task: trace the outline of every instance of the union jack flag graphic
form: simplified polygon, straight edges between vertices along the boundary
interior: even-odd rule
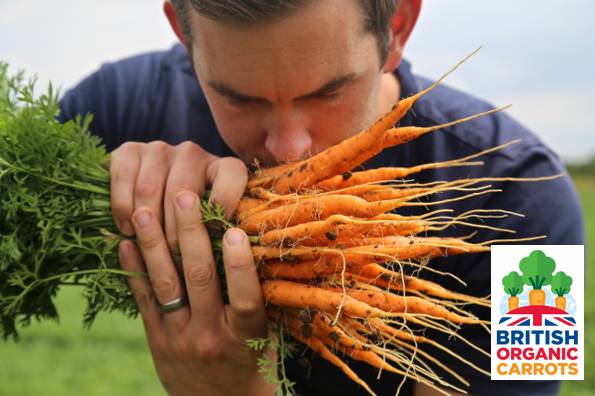
[[[576,320],[566,312],[557,308],[549,306],[538,306],[537,305],[521,307],[510,311],[500,319],[499,324],[504,324],[508,326],[576,326]]]

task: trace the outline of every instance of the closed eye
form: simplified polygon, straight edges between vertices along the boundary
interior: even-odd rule
[[[330,103],[336,101],[339,97],[341,93],[342,92],[339,91],[332,93],[318,96],[314,98],[314,99],[322,101],[326,103]]]
[[[247,106],[256,103],[262,102],[262,100],[250,100],[236,99],[228,97],[227,96],[227,100],[229,104],[233,106],[238,108]]]

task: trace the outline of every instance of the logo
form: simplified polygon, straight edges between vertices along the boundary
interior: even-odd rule
[[[492,246],[492,380],[553,379],[583,379],[584,322],[583,318],[584,246]]]

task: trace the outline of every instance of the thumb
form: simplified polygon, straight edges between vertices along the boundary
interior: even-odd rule
[[[226,275],[228,292],[230,303],[230,311],[229,324],[237,335],[245,339],[250,338],[267,338],[267,319],[264,301],[256,267],[247,235],[241,229],[235,228],[227,231],[223,240],[223,258]]]

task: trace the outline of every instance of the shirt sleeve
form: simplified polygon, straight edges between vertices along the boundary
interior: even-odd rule
[[[159,139],[168,98],[167,85],[170,74],[170,59],[169,52],[154,52],[140,55],[112,63],[104,63],[100,69],[89,76],[67,92],[59,103],[61,110],[59,121],[63,122],[73,119],[79,114],[83,116],[89,113],[93,115],[93,120],[90,126],[91,133],[102,138],[103,143],[108,151],[112,151],[127,141],[147,142]]]

